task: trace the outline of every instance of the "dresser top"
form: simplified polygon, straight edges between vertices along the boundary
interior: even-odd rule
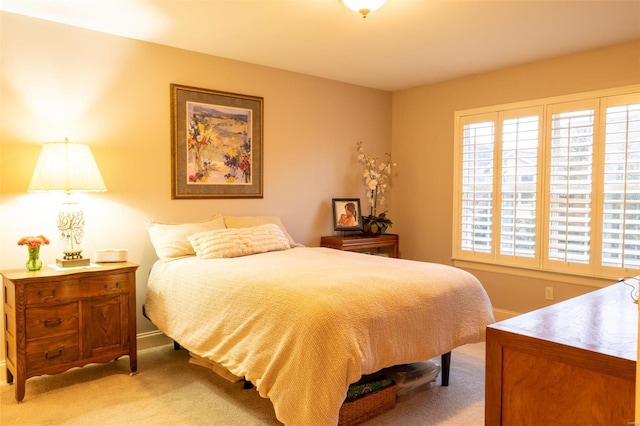
[[[540,309],[499,322],[488,327],[604,354],[635,361],[637,360],[638,338],[638,304],[633,301],[632,294],[637,298],[638,283],[636,279],[626,279],[627,283],[632,284],[633,288],[627,284],[619,283]]]
[[[27,271],[25,267],[18,269],[4,270],[0,271],[0,274],[8,279],[13,280],[40,278],[63,276],[74,274],[111,271],[128,268],[136,269],[139,265],[128,262],[114,262],[112,263],[100,263],[92,264],[89,266],[73,268],[62,268],[52,267],[45,265],[38,271]]]

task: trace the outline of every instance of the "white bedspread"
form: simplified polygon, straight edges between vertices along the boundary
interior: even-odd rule
[[[335,425],[349,385],[363,376],[393,365],[422,361],[448,352],[461,345],[485,340],[485,326],[494,321],[490,302],[486,293],[476,278],[463,270],[443,265],[366,255],[324,248],[299,248],[235,258],[202,260],[193,257],[156,263],[149,278],[145,306],[147,314],[158,328],[191,352],[219,363],[236,375],[251,380],[262,397],[270,398],[278,419],[286,425]]]

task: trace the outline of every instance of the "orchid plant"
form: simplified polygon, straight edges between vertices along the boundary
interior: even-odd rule
[[[388,227],[392,226],[392,222],[386,217],[386,212],[378,214],[377,211],[379,206],[385,204],[385,193],[388,188],[388,181],[391,175],[391,169],[397,165],[392,162],[391,154],[387,151],[385,160],[381,161],[376,157],[369,156],[364,151],[362,142],[360,140],[356,145],[358,162],[363,166],[363,170],[362,175],[366,190],[367,199],[370,205],[370,216],[363,216],[363,231],[367,233],[384,233]]]

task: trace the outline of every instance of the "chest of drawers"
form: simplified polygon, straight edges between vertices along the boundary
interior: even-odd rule
[[[34,272],[23,270],[0,271],[3,277],[3,296],[5,319],[4,336],[6,353],[7,383],[15,383],[15,398],[21,402],[25,395],[25,383],[28,378],[45,374],[56,374],[91,363],[104,363],[128,354],[132,374],[137,371],[135,276],[137,264],[125,263],[103,264],[99,267],[58,271],[49,268]]]
[[[486,337],[486,370],[485,425],[632,425],[635,415],[635,398],[638,333],[638,306],[633,302],[628,285],[619,283],[488,326]]]

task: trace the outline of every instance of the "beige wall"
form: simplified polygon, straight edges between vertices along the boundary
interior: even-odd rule
[[[401,256],[409,258],[451,264],[453,201],[453,148],[454,114],[456,110],[541,98],[640,83],[640,41],[603,49],[530,64],[393,93],[392,127],[393,155],[399,166],[398,173],[393,182],[393,218],[397,224],[393,229],[401,234]],[[526,312],[551,303],[544,299],[544,286],[553,286],[555,291],[555,301],[566,299],[590,291],[593,287],[471,270],[483,282],[494,305],[499,311]]]
[[[52,241],[40,251],[45,264],[53,263],[62,252],[54,223],[59,201],[52,196],[26,193],[42,142],[69,140],[90,144],[107,186],[107,193],[87,195],[83,200],[86,218],[85,255],[101,248],[128,248],[129,260],[139,264],[137,293],[139,307],[144,299],[146,278],[156,257],[142,221],[148,218],[163,221],[184,221],[204,219],[215,213],[279,215],[296,241],[306,245],[319,245],[319,236],[332,234],[331,197],[364,197],[360,168],[356,166],[355,143],[362,139],[370,152],[382,154],[391,148],[391,97],[390,93],[99,33],[1,12],[0,161],[0,269],[24,268],[28,252],[16,244],[21,235],[46,234]],[[170,200],[170,82],[179,84],[264,97],[264,198],[231,200]],[[150,322],[138,315],[138,333],[153,330]]]

